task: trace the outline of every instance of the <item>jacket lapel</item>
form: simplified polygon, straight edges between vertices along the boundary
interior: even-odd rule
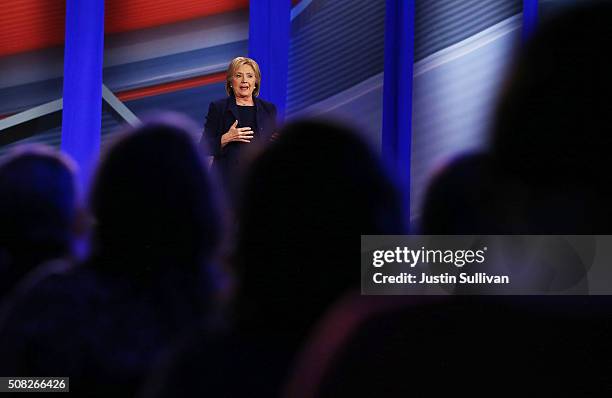
[[[259,99],[255,97],[254,99],[256,114],[256,121],[258,130],[260,130],[256,132],[260,134],[264,130],[263,121],[263,107],[260,100]]]
[[[233,115],[234,119],[235,120],[239,120],[239,114],[238,110],[234,96],[229,96],[227,100],[226,107],[227,110]],[[229,124],[233,124],[233,120],[232,122]]]

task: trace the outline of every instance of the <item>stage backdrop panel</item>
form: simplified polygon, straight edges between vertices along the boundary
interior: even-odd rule
[[[384,31],[385,1],[351,0],[303,0],[293,8],[289,54],[287,93],[287,116],[289,120],[304,117],[317,116],[335,118],[355,125],[375,148],[380,148],[380,142],[382,122],[382,91],[384,63]]]
[[[522,0],[467,0],[463,1],[429,0],[417,0],[415,4],[415,59],[413,83],[413,111],[411,173],[411,220],[419,219],[424,194],[433,174],[443,165],[461,153],[482,150],[486,145],[491,119],[497,102],[498,90],[503,80],[515,46],[520,44]]]
[[[105,0],[105,43],[103,83],[138,119],[165,109],[186,114],[202,125],[209,102],[225,95],[223,87],[224,73],[229,61],[236,56],[246,54],[248,49],[248,0]],[[50,0],[8,1],[1,14],[0,57],[0,119],[61,98],[63,78],[63,49],[65,10],[64,3]],[[58,147],[61,139],[61,111],[45,117],[37,119],[9,132],[0,131],[0,156],[12,147],[23,143],[38,142]],[[102,146],[125,120],[109,106],[103,105],[102,110]]]

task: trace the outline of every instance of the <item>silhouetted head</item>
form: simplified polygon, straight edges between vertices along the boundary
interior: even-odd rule
[[[9,280],[14,282],[33,267],[45,261],[70,255],[77,209],[77,195],[75,181],[75,166],[69,158],[49,147],[38,145],[19,148],[0,163],[0,267],[2,267],[2,285],[6,286]]]
[[[157,260],[167,263],[170,259],[177,263],[166,265],[193,264],[212,255],[221,239],[221,216],[216,193],[194,140],[195,134],[192,124],[174,115],[168,115],[143,124],[127,132],[112,147],[101,164],[91,195],[91,208],[96,221],[97,252],[137,261],[139,267],[152,267]]]
[[[424,229],[430,233],[592,233],[609,231],[612,218],[609,202],[612,195],[612,182],[608,170],[608,149],[612,143],[612,104],[607,95],[612,89],[611,64],[608,60],[607,50],[612,44],[612,4],[590,2],[560,13],[543,22],[526,46],[520,50],[501,97],[493,128],[490,156],[454,162],[431,185],[425,211]]]
[[[327,122],[303,121],[285,126],[278,139],[252,165],[247,173],[240,215],[241,226],[237,246],[237,263],[241,286],[238,293],[241,297],[243,316],[282,315],[284,323],[311,321],[329,302],[342,294],[349,288],[358,288],[360,279],[359,251],[361,234],[401,233],[403,225],[399,202],[393,187],[372,151],[348,128]]]
[[[544,22],[520,53],[498,109],[493,140],[493,155],[498,170],[505,176],[518,179],[530,189],[536,188],[556,192],[573,192],[586,189],[610,193],[610,180],[608,170],[608,154],[612,138],[612,103],[609,98],[612,87],[611,63],[607,55],[612,45],[612,4],[587,2],[588,4],[565,11]]]
[[[489,155],[477,153],[463,155],[455,159],[436,173],[430,183],[423,205],[422,217],[420,221],[421,233],[428,235],[443,234],[483,234],[499,232],[511,232],[504,230],[503,214],[496,216],[499,212],[497,194],[494,188],[494,180],[491,172],[490,159]]]

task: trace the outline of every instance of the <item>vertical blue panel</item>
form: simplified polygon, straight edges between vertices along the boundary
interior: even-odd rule
[[[527,40],[532,35],[536,28],[538,20],[538,0],[523,0],[523,12],[522,33],[523,41]]]
[[[94,168],[99,154],[102,104],[102,72],[104,28],[104,0],[66,0],[66,9],[64,71],[62,133],[62,139],[61,148],[75,159],[81,169],[80,180],[83,189],[87,189],[87,184]]]
[[[413,71],[414,55],[414,0],[386,0],[385,26],[385,57],[383,103],[382,156],[391,170],[395,171],[401,190],[404,209],[408,212],[410,208],[410,176],[411,154],[412,104]]]
[[[287,84],[288,52],[289,44],[291,4],[290,0],[250,0],[249,36],[249,56],[257,61],[260,66],[262,74],[262,83],[260,93],[262,98],[272,102],[277,106],[279,119],[283,119],[285,111]]]

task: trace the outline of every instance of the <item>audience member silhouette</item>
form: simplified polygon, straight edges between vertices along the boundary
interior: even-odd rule
[[[501,96],[492,132],[491,147],[487,155],[462,160],[447,168],[431,185],[424,212],[423,232],[428,233],[531,233],[592,234],[609,232],[612,224],[612,209],[609,204],[612,193],[612,183],[607,163],[612,136],[609,132],[612,121],[612,104],[607,97],[612,87],[611,65],[606,50],[612,43],[612,4],[589,2],[553,16],[541,26],[519,54]],[[459,208],[459,203],[467,203],[466,208]],[[446,216],[450,223],[444,225]]]
[[[612,350],[607,340],[612,328],[609,316],[594,312],[585,302],[572,297],[557,297],[554,308],[545,308],[541,305],[534,305],[532,298],[480,297],[464,296],[432,299],[425,297],[362,297],[349,298],[339,303],[316,331],[300,356],[284,395],[289,398],[316,398],[346,396],[380,396],[391,397],[455,395],[488,396],[501,393],[516,396],[546,396],[550,395],[593,396],[604,395],[609,388],[610,376],[607,365]]]
[[[452,161],[449,166],[444,168],[434,177],[433,182],[428,189],[426,199],[423,204],[423,214],[420,221],[422,234],[488,234],[508,232],[503,229],[509,223],[501,221],[492,215],[500,213],[505,214],[502,209],[497,207],[500,201],[495,190],[495,180],[491,168],[489,156],[483,153],[461,155]]]
[[[236,270],[240,286],[237,292],[237,315],[242,327],[267,329],[281,318],[283,323],[274,327],[280,335],[299,339],[331,302],[348,290],[360,288],[360,276],[358,247],[360,235],[402,233],[403,223],[399,201],[394,188],[372,151],[348,128],[324,122],[305,121],[287,125],[278,141],[253,164],[247,177],[241,211],[241,227],[237,238],[236,259]]]
[[[92,191],[91,208],[95,221],[95,242],[91,259],[80,267],[68,272],[52,274],[27,290],[12,306],[2,327],[0,343],[2,373],[22,376],[59,375],[71,377],[71,392],[91,396],[133,395],[160,352],[185,329],[201,326],[212,312],[214,284],[211,260],[221,237],[221,215],[218,200],[193,137],[196,129],[174,116],[166,116],[129,131],[113,146],[100,166]]]
[[[55,259],[67,259],[71,256],[77,225],[78,215],[77,194],[75,182],[75,166],[69,158],[49,147],[38,145],[18,149],[7,157],[0,165],[0,298],[4,297],[26,274],[42,263]]]
[[[392,184],[383,171],[375,155],[349,128],[327,122],[303,121],[287,125],[281,132],[278,139],[259,156],[248,169],[243,193],[235,260],[236,275],[238,280],[234,330],[233,334],[217,340],[196,337],[185,342],[160,373],[154,377],[147,396],[170,396],[178,390],[185,394],[205,393],[226,396],[278,396],[294,355],[315,322],[335,300],[348,292],[360,289],[359,247],[361,234],[402,233],[403,225],[399,202]],[[190,378],[196,374],[207,375],[199,384]]]
[[[363,301],[372,302],[370,298],[359,297],[340,303],[305,347],[286,392],[288,397],[370,396],[384,392],[384,396],[437,395],[449,393],[531,395],[603,395],[609,387],[611,378],[607,370],[610,354],[607,337],[612,329],[608,298],[569,297],[450,297],[423,305],[415,305],[382,298],[379,308],[370,311]],[[606,232],[610,227],[610,178],[606,166],[612,106],[606,97],[612,84],[606,50],[612,43],[612,4],[587,4],[553,17],[544,23],[519,55],[500,102],[489,151],[460,157],[438,175],[430,187],[425,204],[422,231],[428,234],[527,234],[531,233],[584,234]],[[339,339],[334,334],[343,319],[352,324]]]

